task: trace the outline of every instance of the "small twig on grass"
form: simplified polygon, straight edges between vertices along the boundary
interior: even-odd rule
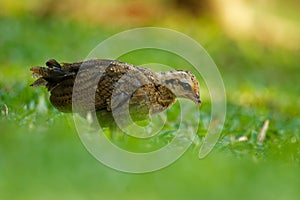
[[[260,133],[258,134],[257,141],[258,144],[262,144],[266,136],[266,133],[268,129],[269,125],[269,120],[266,120],[264,123],[262,128],[261,129]]]
[[[238,138],[237,141],[240,142],[244,142],[248,140],[247,136],[242,136]]]
[[[8,114],[8,108],[6,104],[3,104],[1,107],[1,109],[2,115],[7,116]]]

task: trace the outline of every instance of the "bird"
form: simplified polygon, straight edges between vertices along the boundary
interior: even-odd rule
[[[100,118],[107,116],[106,114],[116,113],[120,115],[128,110],[135,115],[137,120],[165,111],[174,104],[177,98],[185,98],[191,100],[198,106],[201,104],[200,95],[199,83],[195,75],[186,70],[175,70],[163,72],[156,72],[150,69],[115,60],[103,59],[92,59],[79,62],[68,63],[62,62],[60,63],[54,59],[51,59],[46,62],[46,67],[40,66],[31,67],[32,77],[37,78],[30,86],[32,87],[45,86],[50,93],[50,103],[57,109],[62,112],[83,112],[96,111],[96,113],[105,113],[105,115],[99,114]]]

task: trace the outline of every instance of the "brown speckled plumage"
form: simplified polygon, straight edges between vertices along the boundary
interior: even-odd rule
[[[177,70],[158,73],[146,68],[134,66],[130,64],[113,60],[97,59],[88,60],[83,62],[69,63],[63,63],[59,64],[56,60],[52,59],[46,62],[47,67],[33,67],[30,69],[38,79],[30,86],[45,86],[51,94],[50,97],[51,104],[59,110],[65,112],[72,112],[72,100],[79,110],[88,111],[95,110],[97,111],[104,110],[108,111],[131,108],[134,112],[153,113],[157,113],[163,111],[175,102],[176,97],[188,98],[200,106],[199,87],[198,82],[193,74],[187,71]]]

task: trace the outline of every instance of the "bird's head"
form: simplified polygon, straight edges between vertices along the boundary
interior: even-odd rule
[[[161,79],[162,85],[166,86],[166,87],[174,93],[176,97],[186,98],[191,100],[199,106],[200,106],[201,102],[200,97],[199,84],[196,78],[191,72],[182,70],[173,70],[175,71],[162,72],[161,75]]]

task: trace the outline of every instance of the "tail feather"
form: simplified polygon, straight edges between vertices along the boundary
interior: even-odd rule
[[[36,80],[31,84],[30,85],[31,87],[46,86],[47,85],[47,81],[43,78],[39,78]]]
[[[38,78],[38,79],[33,82],[30,86],[35,87],[42,86],[46,86],[49,91],[51,90],[58,84],[67,78],[70,74],[70,73],[62,68],[61,67],[61,66],[56,60],[52,59],[46,62],[47,67],[36,66],[29,69],[32,73],[32,76]]]
[[[51,59],[46,62],[46,66],[48,66],[50,68],[55,68],[55,67],[60,69],[61,67],[61,66],[55,59]]]

